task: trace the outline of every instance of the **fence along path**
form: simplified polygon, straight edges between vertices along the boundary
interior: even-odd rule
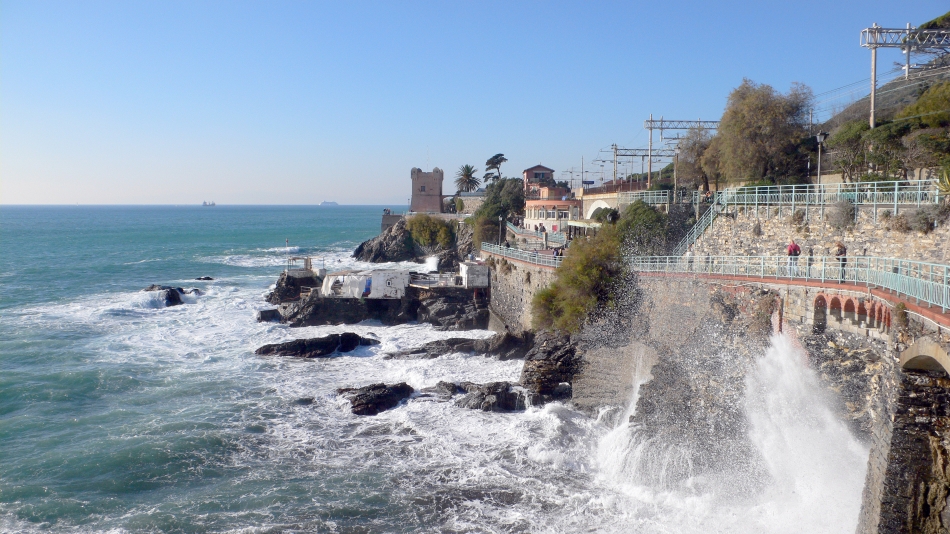
[[[713,196],[711,206],[673,251],[673,255],[682,256],[713,222],[717,215],[732,206],[758,210],[759,207],[778,206],[789,206],[793,212],[800,207],[807,211],[812,206],[822,209],[826,206],[845,200],[857,206],[868,206],[872,208],[876,220],[878,209],[890,209],[895,216],[902,207],[940,203],[941,195],[936,179],[911,181],[846,183],[823,185],[794,185],[733,188],[718,192]],[[698,199],[698,195],[694,195],[694,201]]]
[[[686,258],[679,256],[634,256],[627,259],[629,266],[635,271],[647,273],[686,273],[772,279],[790,281],[804,281],[826,283],[848,283],[889,290],[926,305],[939,307],[944,314],[950,308],[950,266],[938,264],[897,259],[863,256],[848,257],[843,265],[838,258],[826,256],[800,256],[797,263],[790,262],[786,256],[709,256]],[[505,248],[483,242],[482,252],[546,267],[558,267],[564,258]]]

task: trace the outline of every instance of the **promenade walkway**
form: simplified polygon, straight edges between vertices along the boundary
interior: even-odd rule
[[[786,256],[705,256],[689,259],[677,256],[635,256],[627,259],[632,269],[644,275],[668,275],[691,276],[731,280],[742,280],[837,289],[854,289],[886,291],[916,308],[926,311],[926,315],[945,327],[950,326],[950,266],[923,262],[863,256],[850,256],[843,265],[838,258],[822,256],[800,257],[797,264],[790,264]],[[543,255],[482,243],[482,254],[552,269],[560,265],[564,258]]]

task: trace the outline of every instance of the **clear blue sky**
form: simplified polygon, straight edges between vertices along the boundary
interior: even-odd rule
[[[859,31],[875,22],[888,27],[918,24],[948,11],[946,0],[884,1],[715,2],[701,1],[627,2],[245,2],[186,1],[60,2],[3,0],[0,4],[0,203],[187,204],[210,200],[223,204],[403,203],[408,199],[410,168],[442,167],[450,183],[458,166],[469,162],[483,171],[486,158],[501,151],[510,159],[501,170],[511,176],[539,162],[560,171],[593,159],[613,142],[629,147],[646,146],[645,117],[719,119],[728,93],[745,77],[786,91],[793,81],[806,83],[818,93],[869,77],[870,53],[859,46]],[[899,52],[881,52],[878,69],[889,71]]]

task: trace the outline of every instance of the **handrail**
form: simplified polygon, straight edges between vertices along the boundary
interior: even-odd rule
[[[692,257],[670,256],[628,257],[628,264],[634,271],[660,273],[682,273],[769,278],[780,280],[799,281],[840,282],[879,287],[899,293],[923,303],[940,307],[944,313],[950,307],[950,266],[916,261],[865,256],[846,257],[844,263],[838,258],[825,256],[799,257],[796,263],[786,256],[706,256]]]
[[[850,283],[887,289],[929,305],[938,306],[945,313],[950,307],[950,266],[941,264],[899,259],[868,256],[853,256],[842,259],[829,256],[800,256],[796,262],[785,256],[633,256],[626,259],[630,268],[638,272],[697,274],[756,277],[792,281],[814,281],[824,283]],[[539,254],[482,242],[483,252],[547,267],[559,267],[564,257]]]
[[[689,246],[693,244],[704,232],[708,228],[719,213],[724,210],[731,197],[730,190],[726,190],[712,198],[712,202],[709,208],[697,221],[676,247],[673,252],[674,255],[681,256],[687,252]]]
[[[856,205],[877,206],[884,208],[893,206],[895,210],[901,205],[919,205],[938,202],[941,195],[935,179],[923,180],[844,183],[818,185],[808,184],[746,187],[730,188],[713,194],[717,197],[728,192],[731,198],[730,204],[745,206],[790,205],[796,206],[819,205],[829,205],[844,199]]]
[[[534,264],[550,267],[558,267],[564,258],[548,254],[540,254],[535,251],[528,251],[500,246],[483,242],[481,246],[482,251],[488,253],[498,255],[503,257]]]
[[[562,232],[537,232],[517,227],[509,221],[505,221],[508,229],[520,237],[528,237],[543,240],[546,233],[547,237],[547,241],[555,243],[562,244],[566,243],[566,235]]]

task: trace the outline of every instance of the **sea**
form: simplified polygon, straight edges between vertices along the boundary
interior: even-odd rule
[[[360,242],[378,234],[383,206],[4,206],[0,207],[0,532],[340,532],[649,532],[854,532],[868,452],[831,413],[815,377],[791,341],[777,335],[747,384],[750,434],[773,479],[763,492],[740,499],[701,485],[656,489],[629,476],[638,449],[626,420],[583,413],[560,401],[514,413],[487,413],[420,396],[373,417],[353,415],[336,388],[405,381],[418,390],[443,381],[518,381],[522,361],[499,361],[480,354],[456,353],[429,360],[390,360],[384,354],[447,337],[487,338],[490,331],[440,332],[425,324],[386,326],[377,323],[299,328],[255,321],[255,312],[272,307],[263,300],[291,257],[309,256],[329,270],[380,267],[353,260],[351,252]],[[328,359],[301,360],[256,356],[253,350],[264,344],[346,331],[376,336],[382,343]],[[180,306],[165,307],[157,292],[142,291],[151,283],[200,289]],[[413,269],[416,263],[386,264],[386,268]],[[625,409],[635,410],[636,393]],[[633,383],[650,379],[646,370]]]

